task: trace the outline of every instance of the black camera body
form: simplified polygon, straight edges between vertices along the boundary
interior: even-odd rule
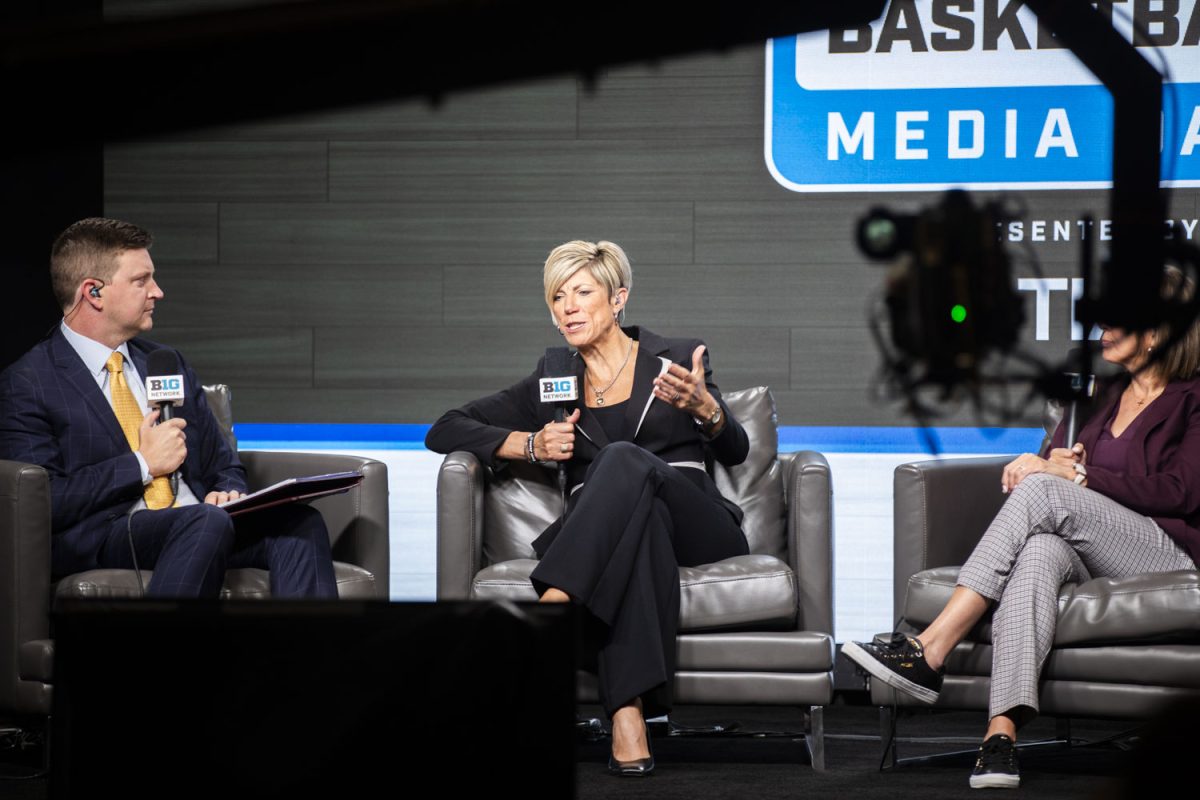
[[[992,351],[1012,351],[1024,319],[1023,303],[1014,286],[1010,262],[998,238],[998,226],[1006,217],[996,203],[975,208],[966,192],[955,190],[944,195],[940,202],[914,215],[898,215],[877,206],[858,222],[857,239],[861,250],[872,259],[896,262],[886,282],[885,301],[890,324],[892,346],[900,353],[896,366],[905,368],[910,382],[939,385],[947,392],[956,385],[977,383],[981,363]]]

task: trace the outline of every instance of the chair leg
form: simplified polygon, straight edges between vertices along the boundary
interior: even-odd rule
[[[805,723],[805,744],[810,758],[810,762],[814,770],[823,772],[826,768],[825,762],[823,711],[823,706],[810,706],[804,717]]]
[[[891,706],[880,706],[880,735],[881,745],[879,770],[891,769],[897,767],[897,748],[896,737],[898,712]]]

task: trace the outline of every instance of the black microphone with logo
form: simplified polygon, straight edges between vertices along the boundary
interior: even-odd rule
[[[569,349],[564,347],[551,347],[546,350],[543,366],[543,376],[539,381],[539,398],[541,403],[552,403],[556,405],[555,420],[562,423],[570,413],[569,407],[573,407],[579,396],[578,382],[572,362],[573,358]],[[567,474],[565,461],[558,461],[558,482],[563,501],[563,511],[565,515]]]
[[[165,422],[175,417],[174,408],[181,406],[185,398],[184,376],[181,371],[177,354],[173,350],[159,349],[149,353],[147,361],[147,374],[145,383],[148,403],[158,406],[160,413],[159,422]],[[177,496],[178,492],[179,470],[177,469],[170,476],[171,493]]]
[[[1076,443],[1079,429],[1079,420],[1080,400],[1088,401],[1094,396],[1096,381],[1095,374],[1079,372],[1065,372],[1064,377],[1069,382],[1070,390],[1070,396],[1068,404],[1065,410],[1065,417],[1067,426],[1064,441],[1064,447],[1068,449],[1073,448]],[[1082,348],[1072,348],[1068,354],[1067,363],[1078,365],[1082,360]]]

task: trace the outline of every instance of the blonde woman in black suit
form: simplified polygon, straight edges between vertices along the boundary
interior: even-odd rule
[[[587,609],[596,633],[596,667],[602,704],[612,720],[612,753],[608,770],[619,775],[647,775],[655,768],[643,719],[670,710],[679,606],[678,567],[709,563],[748,552],[740,508],[720,495],[705,465],[712,459],[729,466],[743,462],[748,452],[747,434],[726,407],[712,378],[705,345],[700,340],[664,338],[644,328],[620,326],[633,281],[629,261],[621,248],[610,242],[572,241],[553,249],[544,267],[545,298],[556,326],[571,349],[571,364],[582,388],[582,403],[561,422],[555,421],[553,406],[539,402],[538,379],[544,375],[542,361],[531,375],[507,389],[446,413],[432,426],[425,443],[434,452],[470,451],[486,464],[516,460],[564,463],[570,492],[564,520],[554,523],[533,543],[540,562],[530,577],[543,602],[577,602]]]

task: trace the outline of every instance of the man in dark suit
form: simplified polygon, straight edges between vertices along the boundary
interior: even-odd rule
[[[42,465],[50,475],[52,525],[51,562],[55,578],[94,568],[128,568],[136,566],[155,570],[146,593],[159,596],[217,597],[227,568],[252,566],[269,569],[273,597],[336,597],[328,533],[318,511],[293,504],[233,518],[217,506],[247,492],[244,468],[219,431],[195,373],[180,359],[187,397],[173,419],[160,423],[158,408],[148,412],[143,382],[149,353],[164,346],[136,337],[152,328],[156,305],[164,296],[155,279],[150,233],[134,225],[112,219],[88,218],[71,225],[56,239],[51,252],[51,283],[64,315],[61,325],[0,375],[0,458]],[[174,491],[168,477],[178,470],[180,478]]]

